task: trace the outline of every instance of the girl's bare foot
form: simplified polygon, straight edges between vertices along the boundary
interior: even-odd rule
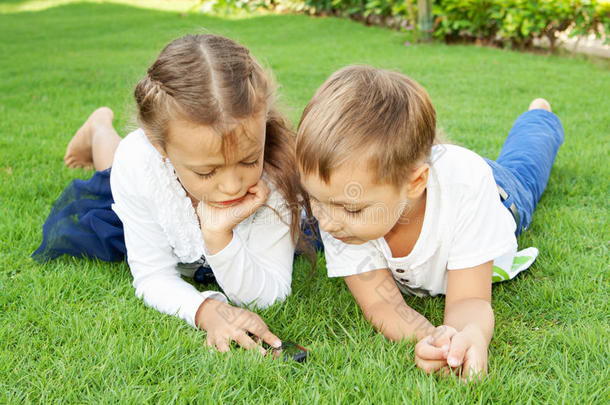
[[[550,103],[546,100],[542,98],[536,98],[531,102],[529,106],[529,110],[538,109],[542,109],[546,110],[550,112],[552,111],[551,108]]]
[[[91,114],[83,125],[75,134],[69,143],[67,147],[64,159],[65,164],[71,168],[82,167],[90,169],[93,165],[92,138],[95,131],[100,128],[108,127],[112,128],[113,114],[112,110],[107,107],[102,107],[97,109]]]

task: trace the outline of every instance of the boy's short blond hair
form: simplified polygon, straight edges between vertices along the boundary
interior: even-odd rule
[[[298,165],[305,175],[315,173],[328,184],[333,170],[347,162],[361,162],[369,165],[378,183],[402,184],[408,171],[416,162],[429,157],[436,133],[436,113],[427,92],[417,83],[403,74],[366,66],[348,66],[334,73],[317,91],[305,109],[298,127],[296,147]]]

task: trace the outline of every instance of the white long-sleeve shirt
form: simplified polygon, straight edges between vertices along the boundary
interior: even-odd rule
[[[123,139],[116,150],[110,181],[114,201],[113,208],[123,223],[128,263],[133,276],[136,295],[144,300],[145,304],[167,314],[176,315],[194,326],[197,309],[207,297],[212,297],[225,301],[227,297],[216,291],[199,291],[181,277],[178,265],[203,261],[210,266],[219,285],[231,301],[238,305],[249,304],[263,308],[290,295],[294,248],[290,233],[290,212],[285,201],[271,183],[271,192],[265,204],[233,229],[233,239],[225,248],[213,255],[207,254],[195,211],[189,198],[179,182],[170,161],[163,158],[148,140],[143,130],[139,128]]]

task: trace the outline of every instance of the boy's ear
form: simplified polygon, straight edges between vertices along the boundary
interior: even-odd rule
[[[429,172],[429,166],[426,162],[411,171],[408,176],[407,194],[407,198],[411,199],[415,199],[421,196],[426,188],[428,180]]]

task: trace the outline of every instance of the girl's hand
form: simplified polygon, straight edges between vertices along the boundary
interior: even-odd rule
[[[447,357],[450,350],[452,338],[458,333],[452,326],[442,325],[434,329],[433,333],[421,339],[415,346],[415,359],[416,365],[427,373],[431,373],[440,371],[447,367]]]
[[[452,337],[451,342],[447,356],[447,365],[455,372],[461,370],[461,379],[466,382],[487,375],[488,351],[487,343],[481,332],[475,328],[466,327]]]
[[[196,324],[207,332],[207,346],[214,347],[221,352],[227,352],[230,347],[230,341],[234,341],[244,348],[249,350],[257,348],[264,356],[267,352],[254,341],[247,333],[253,334],[257,342],[261,339],[272,347],[277,348],[281,347],[281,340],[269,331],[268,327],[258,315],[248,310],[236,307],[230,305],[212,298],[208,298],[202,303],[197,312],[196,317]]]
[[[270,192],[269,188],[261,178],[257,183],[248,189],[246,196],[240,201],[234,205],[223,207],[212,206],[204,201],[200,202],[197,208],[197,212],[200,222],[203,237],[207,248],[210,254],[215,254],[224,248],[232,240],[232,231],[234,227],[252,214],[265,203]]]

